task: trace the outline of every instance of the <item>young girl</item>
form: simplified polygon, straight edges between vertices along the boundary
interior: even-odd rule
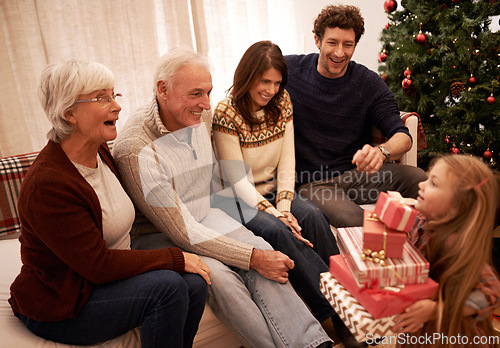
[[[428,260],[430,264],[430,277],[439,282],[438,297],[434,300],[427,299],[419,301],[407,308],[405,312],[396,317],[395,331],[402,333],[398,336],[398,346],[441,346],[445,347],[468,346],[499,347],[499,338],[494,332],[489,318],[492,310],[500,305],[500,283],[490,265],[491,260],[494,220],[498,199],[498,187],[497,182],[491,170],[477,158],[464,155],[447,155],[435,161],[426,181],[420,183],[418,201],[415,207],[419,212],[419,222],[410,233],[410,238]]]

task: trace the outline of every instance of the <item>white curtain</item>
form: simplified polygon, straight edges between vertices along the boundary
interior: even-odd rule
[[[214,91],[212,104],[218,102],[231,83],[236,64],[246,48],[256,40],[271,39],[283,48],[284,53],[297,51],[298,46],[295,31],[294,1],[289,0],[67,0],[0,0],[0,157],[40,150],[46,143],[46,134],[50,127],[37,97],[37,91],[41,72],[47,64],[69,59],[85,59],[99,61],[112,70],[116,77],[115,91],[123,94],[118,132],[131,112],[152,98],[153,71],[157,58],[171,47],[180,46],[191,47],[212,60]]]
[[[197,34],[198,52],[208,57],[213,64],[213,81],[214,89],[212,95],[212,104],[214,105],[225,96],[225,92],[232,84],[234,71],[242,55],[251,44],[261,40],[270,40],[279,45],[284,54],[299,53],[299,42],[295,22],[295,2],[291,0],[192,0],[195,30]]]

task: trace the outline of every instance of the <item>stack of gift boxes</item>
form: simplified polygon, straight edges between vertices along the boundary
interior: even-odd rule
[[[364,211],[364,227],[338,228],[337,241],[341,254],[330,257],[330,272],[321,274],[321,290],[358,341],[362,341],[393,334],[394,317],[413,303],[421,299],[434,297],[438,284],[428,277],[429,265],[425,259],[407,238],[407,234],[415,221],[417,212],[410,204],[410,200],[402,198],[398,192],[382,192],[379,196],[374,211]]]

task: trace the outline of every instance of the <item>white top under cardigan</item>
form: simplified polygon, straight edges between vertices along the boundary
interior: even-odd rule
[[[117,177],[98,155],[97,158],[97,168],[90,168],[74,162],[73,163],[80,173],[92,187],[96,193],[102,210],[103,238],[106,242],[108,249],[117,249],[126,250],[130,249],[130,232],[135,216],[135,210],[132,202],[123,188]]]

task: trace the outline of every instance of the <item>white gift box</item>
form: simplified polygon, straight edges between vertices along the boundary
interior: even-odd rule
[[[321,273],[320,282],[320,289],[334,309],[354,336],[357,341],[361,342],[390,335],[397,334],[391,329],[395,324],[394,319],[395,315],[376,319],[335,279],[331,275],[329,272]]]

